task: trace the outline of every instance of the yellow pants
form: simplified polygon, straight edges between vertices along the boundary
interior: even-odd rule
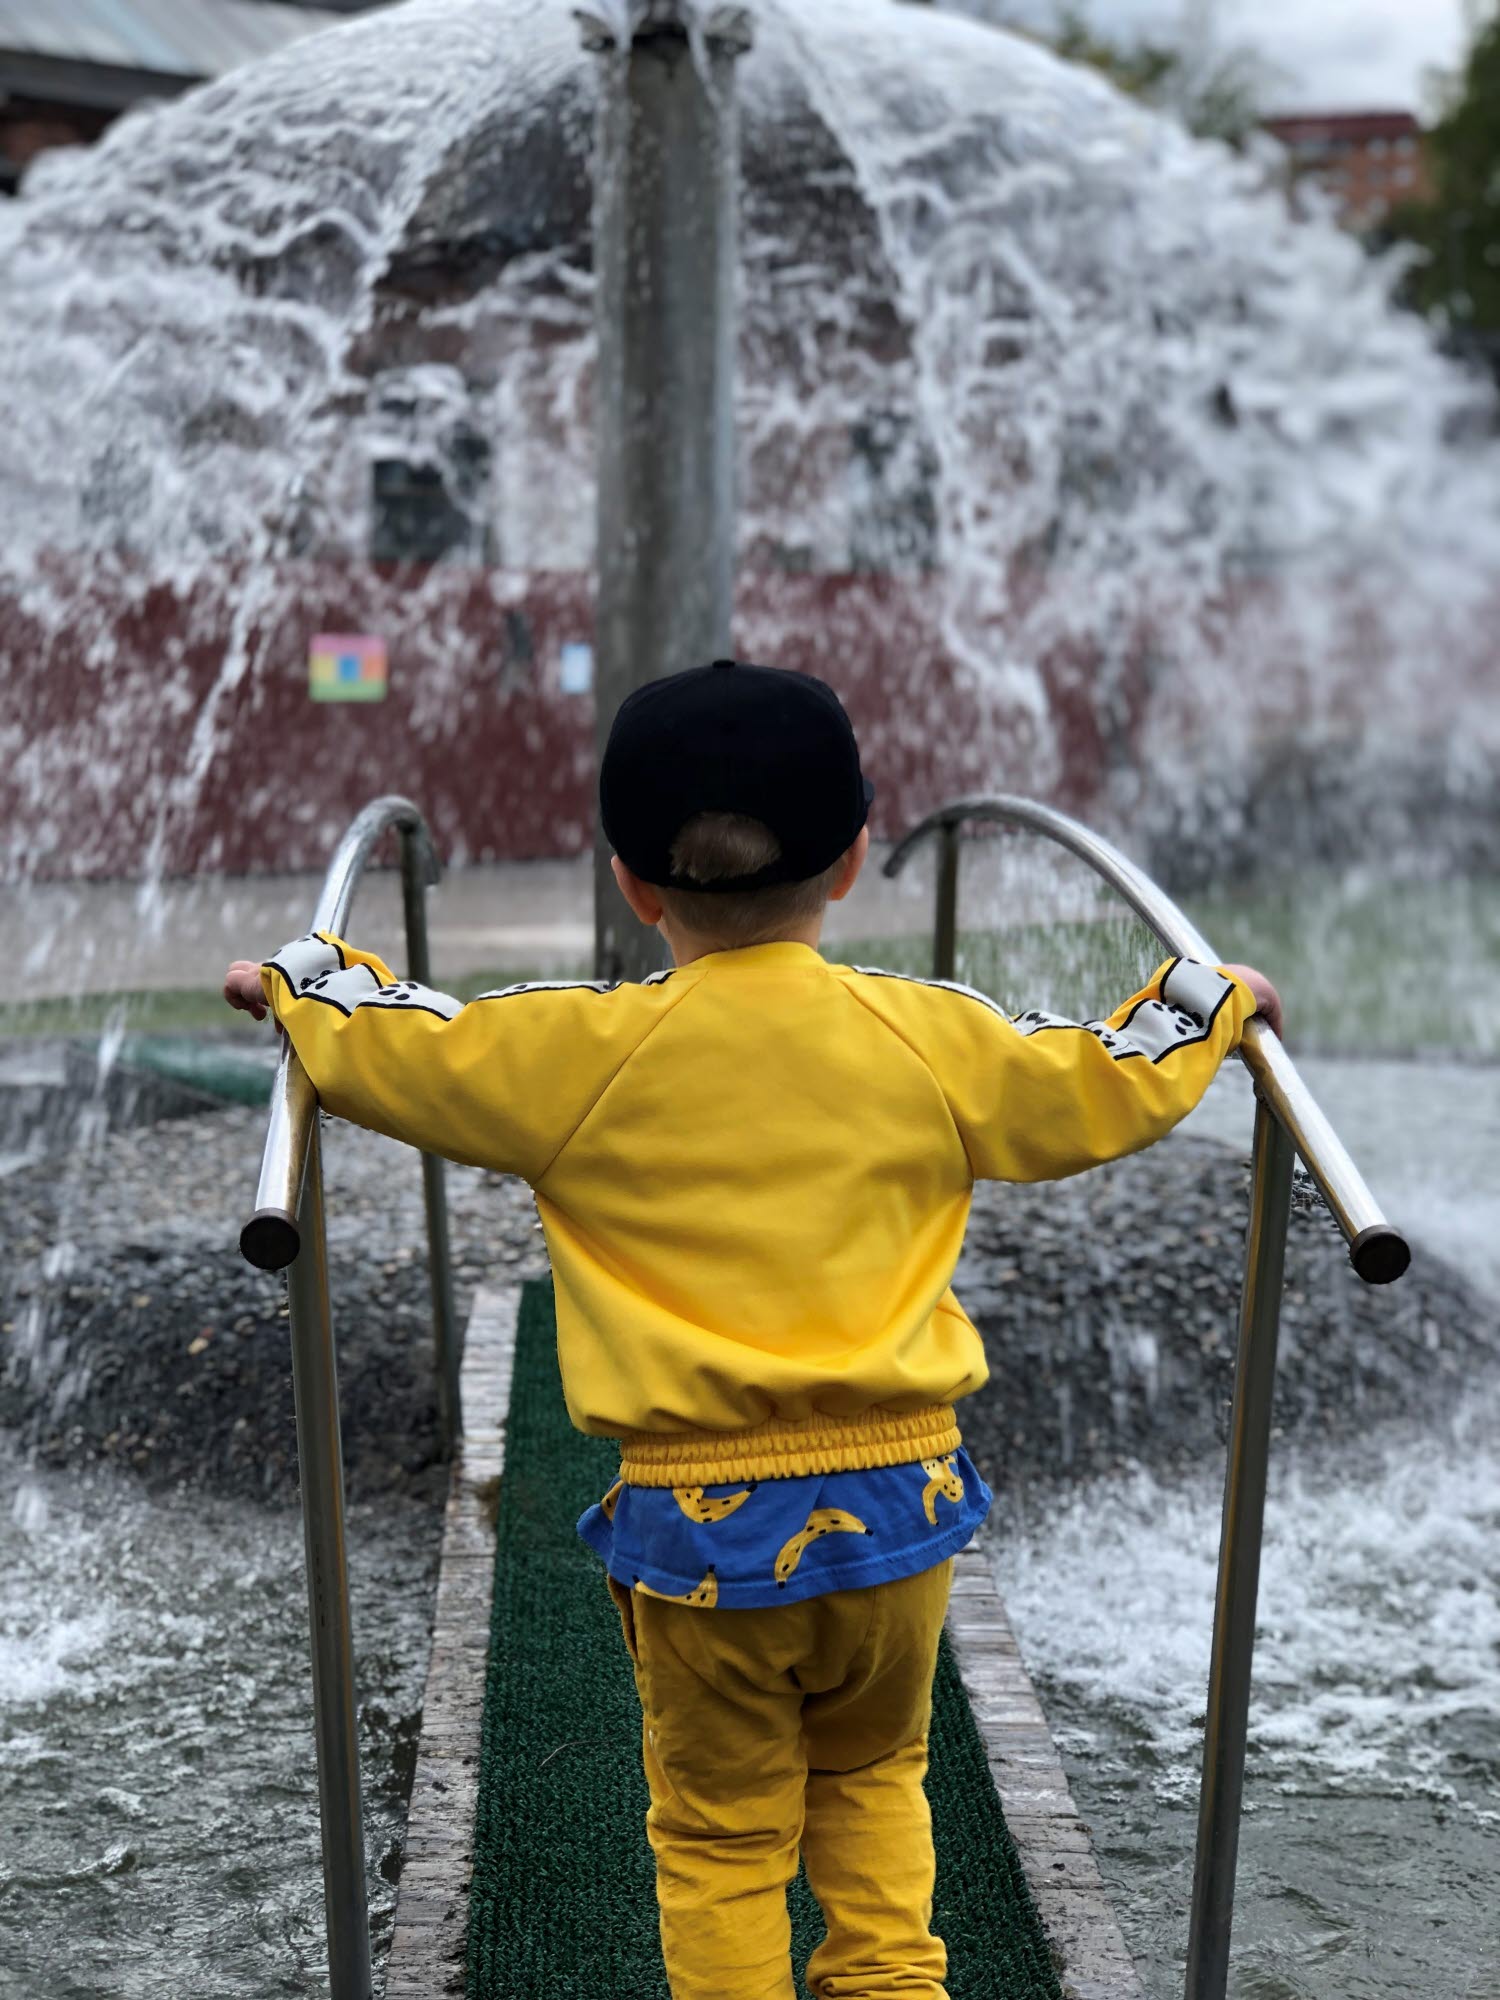
[[[937,1646],[951,1583],[952,1560],[896,1582],[820,1596],[765,1610],[695,1608],[629,1592],[611,1579],[642,1704],[644,1762],[651,1797],[646,1826],[656,1860],[662,1946],[673,2000],[794,2000],[786,1892],[801,1854],[828,1933],[808,1962],[808,1986],[820,2000],[945,2000],[946,1950],[930,1929],[935,1869],[929,1810],[923,1788]]]

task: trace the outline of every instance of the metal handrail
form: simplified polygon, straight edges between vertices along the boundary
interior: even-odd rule
[[[1081,823],[1047,806],[1008,795],[958,799],[930,814],[903,837],[883,865],[887,877],[899,873],[914,846],[931,831],[942,834],[934,944],[935,977],[954,977],[958,865],[961,825],[976,821],[997,823],[1040,834],[1072,851],[1114,887],[1168,950],[1185,957],[1217,963],[1217,955],[1181,908],[1118,849]],[[1388,1283],[1402,1276],[1411,1258],[1405,1239],[1386,1222],[1367,1186],[1278,1039],[1257,1019],[1246,1025],[1239,1052],[1260,1094],[1268,1099],[1348,1240],[1353,1267],[1366,1283]]]
[[[254,1212],[241,1231],[239,1247],[249,1262],[266,1271],[288,1269],[295,1409],[311,1627],[314,1717],[332,2000],[371,2000],[371,1969],[348,1578],[337,1372],[329,1290],[316,1092],[287,1040],[278,1063]],[[440,878],[438,859],[420,811],[404,797],[373,800],[350,824],[330,864],[310,927],[315,931],[342,933],[365,865],[380,839],[393,828],[399,835],[409,977],[425,983],[430,979],[424,892]],[[460,1432],[459,1352],[442,1160],[422,1154],[440,1422],[449,1450]]]
[[[1300,1154],[1346,1238],[1355,1270],[1369,1284],[1399,1279],[1411,1260],[1405,1237],[1390,1225],[1278,1039],[1262,1021],[1250,1020],[1238,1050],[1254,1081],[1256,1100],[1252,1187],[1221,1537],[1185,1986],[1186,2000],[1224,2000],[1227,1983],[1281,1294],[1295,1155]],[[1020,797],[1000,795],[954,800],[923,819],[893,848],[883,872],[894,878],[920,840],[933,833],[941,838],[934,938],[934,977],[953,979],[957,952],[957,900],[961,828],[974,821],[995,823],[1047,837],[1079,857],[1117,891],[1168,950],[1185,957],[1219,962],[1199,931],[1164,891],[1107,841],[1067,815]]]

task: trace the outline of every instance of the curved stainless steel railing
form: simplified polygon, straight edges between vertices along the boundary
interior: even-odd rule
[[[1252,1188],[1216,1599],[1185,1990],[1187,2000],[1222,2000],[1226,1993],[1284,1256],[1295,1156],[1299,1153],[1346,1237],[1355,1271],[1369,1284],[1399,1279],[1411,1260],[1405,1237],[1390,1225],[1278,1039],[1259,1020],[1247,1024],[1239,1053],[1254,1082],[1256,1098]],[[929,833],[941,839],[934,939],[934,977],[953,979],[957,952],[957,893],[962,826],[979,820],[1042,835],[1072,852],[1110,883],[1170,952],[1215,963],[1218,958],[1184,912],[1122,853],[1082,824],[1050,808],[1021,798],[1001,795],[952,801],[914,826],[888,856],[883,872],[893,878]]]
[[[309,1078],[287,1041],[278,1064],[254,1212],[241,1231],[240,1248],[249,1262],[266,1271],[288,1270],[294,1388],[312,1643],[314,1714],[332,2000],[370,2000],[371,1978],[336,1363],[328,1282],[317,1099]],[[430,981],[424,895],[441,873],[430,835],[416,806],[395,795],[372,801],[351,824],[332,858],[310,929],[342,933],[366,862],[383,836],[393,829],[399,836],[409,977]],[[445,1443],[451,1448],[460,1432],[459,1350],[442,1160],[422,1155],[439,1408]]]

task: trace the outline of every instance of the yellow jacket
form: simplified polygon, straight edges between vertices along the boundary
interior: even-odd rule
[[[571,1421],[584,1432],[621,1438],[623,1474],[637,1484],[677,1485],[829,1471],[939,1457],[960,1443],[952,1405],[988,1379],[981,1341],[950,1288],[976,1179],[1035,1181],[1065,1176],[1151,1144],[1194,1107],[1255,1006],[1248,989],[1213,967],[1175,960],[1104,1022],[1079,1025],[1032,1011],[1014,1018],[969,988],[828,964],[809,946],[783,942],[715,953],[635,986],[544,981],[460,1002],[395,977],[381,961],[329,936],[290,944],[262,970],[266,993],[328,1111],[448,1158],[522,1176],[534,1188],[554,1269],[561,1376]]]

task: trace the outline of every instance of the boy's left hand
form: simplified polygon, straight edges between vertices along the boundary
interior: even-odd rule
[[[1280,1039],[1283,1031],[1283,1011],[1280,997],[1274,985],[1255,968],[1241,964],[1226,964],[1222,969],[1243,981],[1251,989],[1257,1004],[1257,1015],[1265,1020],[1274,1034]]]
[[[240,961],[231,962],[223,984],[223,997],[230,1007],[250,1014],[258,1021],[266,1017],[268,1010],[261,978],[261,965],[259,961]]]

